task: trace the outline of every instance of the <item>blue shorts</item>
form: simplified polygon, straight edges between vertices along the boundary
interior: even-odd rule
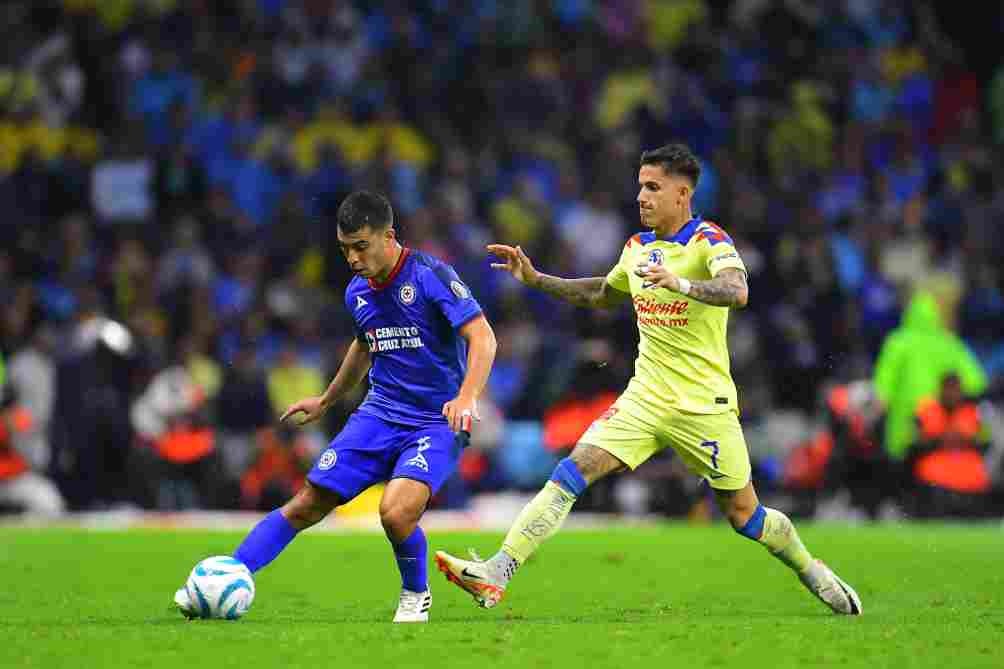
[[[424,427],[413,427],[390,422],[371,415],[355,413],[349,419],[342,430],[322,453],[307,476],[309,482],[337,493],[343,503],[348,502],[373,484],[396,478],[410,478],[427,484],[434,495],[456,468],[460,450],[456,435],[447,424]]]

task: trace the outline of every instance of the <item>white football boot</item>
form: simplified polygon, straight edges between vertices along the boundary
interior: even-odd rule
[[[399,604],[393,622],[396,623],[419,623],[428,622],[429,618],[429,610],[431,607],[431,591],[427,589],[425,592],[414,592],[403,588],[400,595]]]
[[[863,610],[860,598],[853,589],[820,560],[816,559],[811,564],[807,570],[800,575],[800,579],[806,588],[827,605],[835,613],[847,615],[861,615]]]
[[[197,618],[198,614],[193,603],[191,601],[188,591],[186,587],[181,587],[176,592],[174,596],[174,603],[180,612],[185,618],[190,619]]]
[[[490,563],[479,560],[462,560],[442,551],[436,551],[435,558],[437,566],[449,581],[471,594],[479,605],[484,608],[491,608],[498,604],[503,598],[507,582],[503,576]],[[472,556],[476,556],[472,551]]]

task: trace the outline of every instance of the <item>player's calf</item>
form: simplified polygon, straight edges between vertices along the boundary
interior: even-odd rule
[[[431,493],[429,486],[422,482],[406,478],[396,478],[391,480],[384,492],[380,506],[380,518],[388,538],[392,544],[402,581],[402,589],[394,622],[424,622],[428,620],[428,612],[431,605],[431,596],[428,585],[428,569],[427,540],[418,522],[428,503]]]
[[[338,495],[331,491],[312,484],[309,480],[304,485],[281,509],[283,515],[292,527],[299,531],[310,527],[324,519],[340,502]]]
[[[584,493],[590,483],[624,466],[617,458],[596,447],[580,444],[570,457],[563,459],[556,467],[548,483],[521,512],[506,536],[501,549],[489,560],[463,560],[440,551],[436,555],[437,567],[453,583],[469,592],[480,605],[487,608],[496,605],[501,599],[509,582],[519,567],[549,538],[559,531],[578,497]]]
[[[820,561],[813,558],[802,542],[792,522],[784,513],[758,504],[752,513],[727,513],[736,532],[765,546],[769,552],[795,571],[803,585],[834,612],[849,615],[859,615],[862,610],[861,602],[856,592]]]

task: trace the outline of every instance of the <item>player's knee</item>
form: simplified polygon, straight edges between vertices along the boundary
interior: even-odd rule
[[[300,530],[307,528],[319,522],[337,506],[338,500],[337,496],[333,493],[314,486],[307,482],[304,486],[283,508],[283,514],[292,526]]]
[[[398,503],[382,504],[380,508],[380,521],[389,537],[402,539],[407,538],[415,528],[422,514],[422,509],[406,502],[396,502]]]
[[[579,443],[568,457],[560,463],[559,468],[566,461],[573,465],[578,473],[585,481],[587,486],[610,474],[625,470],[627,466],[616,457],[603,449],[587,444]]]

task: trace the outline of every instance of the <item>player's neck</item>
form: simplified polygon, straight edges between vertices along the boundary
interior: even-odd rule
[[[395,249],[391,257],[389,264],[373,277],[374,282],[381,284],[386,282],[395,268],[396,268],[404,251],[404,247],[399,243],[395,243]]]
[[[687,225],[693,217],[693,213],[688,213],[688,215],[679,220],[668,221],[663,228],[654,230],[662,240],[668,238],[675,236],[683,227]]]

